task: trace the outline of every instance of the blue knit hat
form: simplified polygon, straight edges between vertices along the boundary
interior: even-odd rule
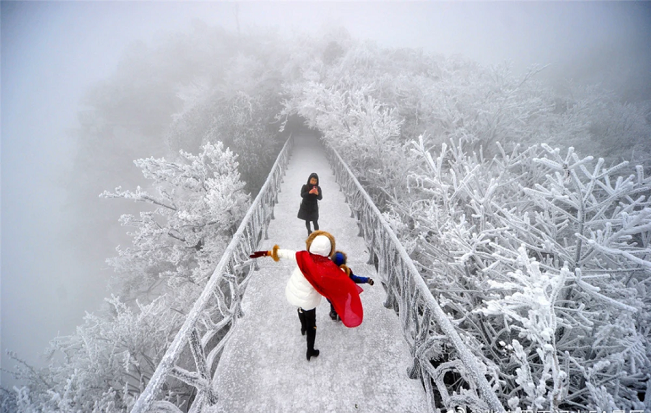
[[[336,251],[332,258],[332,261],[338,266],[340,266],[346,263],[347,259],[346,254],[340,251]]]

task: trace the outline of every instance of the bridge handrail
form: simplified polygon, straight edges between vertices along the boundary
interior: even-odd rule
[[[192,412],[199,412],[205,402],[214,403],[216,399],[210,372],[215,370],[213,364],[228,339],[233,326],[242,314],[240,302],[255,263],[247,257],[257,246],[264,230],[267,238],[266,230],[270,219],[273,219],[273,210],[293,145],[293,139],[291,135],[285,143],[260,191],[251,205],[216,267],[201,294],[186,317],[185,321],[165,353],[148,383],[131,409],[131,413],[147,413],[152,407],[161,411],[180,412],[179,408],[166,401],[155,401],[170,375],[197,388],[197,394],[192,405]],[[187,344],[196,364],[196,372],[190,372],[176,365]],[[229,326],[231,330],[215,343],[216,334]],[[216,314],[223,317],[216,322],[211,319]],[[210,299],[214,299],[214,303],[209,306]],[[199,336],[201,330],[205,330],[203,336]],[[205,350],[210,350],[207,358]],[[201,319],[203,325],[197,325]]]
[[[412,260],[379,210],[337,151],[326,143],[325,148],[330,162],[335,172],[335,177],[350,206],[352,217],[359,219],[360,235],[364,236],[370,251],[369,265],[375,263],[373,256],[377,257],[378,274],[385,278],[384,282],[388,297],[385,306],[394,308],[399,314],[404,335],[411,348],[414,363],[409,372],[411,379],[420,377],[426,389],[429,405],[432,410],[436,409],[431,383],[434,382],[447,409],[455,410],[458,406],[469,407],[474,411],[484,411],[505,412],[504,408],[485,376],[488,371],[487,366],[475,356],[461,338],[450,319],[443,311],[419,273]],[[433,345],[445,339],[449,340],[456,351],[461,362],[454,360],[442,363],[435,368],[428,354]],[[454,369],[460,374],[472,389],[461,394],[449,394],[444,379],[445,373]],[[439,326],[445,337],[434,335],[430,327],[431,317]]]

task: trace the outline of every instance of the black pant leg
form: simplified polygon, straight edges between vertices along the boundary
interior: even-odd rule
[[[307,330],[305,316],[305,314],[302,309],[298,308],[300,309],[297,310],[299,319],[301,324],[301,334],[304,336]]]
[[[316,309],[306,311],[302,311],[305,317],[307,337],[307,349],[309,353],[314,352],[314,348],[316,333]]]
[[[337,320],[338,316],[338,315],[332,303],[329,300],[330,304],[330,311],[329,315],[332,320],[335,321]]]

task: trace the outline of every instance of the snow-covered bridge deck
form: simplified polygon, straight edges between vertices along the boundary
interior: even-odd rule
[[[365,314],[364,321],[358,328],[350,329],[328,318],[329,305],[325,298],[317,309],[317,334],[315,346],[321,353],[319,357],[306,361],[306,338],[300,334],[300,325],[295,308],[285,300],[284,288],[294,264],[290,262],[275,262],[268,258],[259,260],[260,269],[250,280],[242,304],[245,316],[238,320],[221,358],[216,374],[215,383],[219,401],[213,411],[226,412],[427,412],[425,393],[419,380],[408,379],[406,371],[412,362],[407,344],[403,340],[398,318],[393,311],[384,308],[385,292],[379,282],[372,286],[364,284],[361,296]],[[311,172],[318,172],[324,198],[320,203],[320,228],[335,235],[337,249],[347,252],[349,266],[359,275],[371,277],[379,281],[375,269],[367,264],[368,252],[362,238],[357,236],[358,229],[321,148],[313,136],[295,136],[295,145],[274,212],[275,217],[268,229],[269,239],[262,241],[259,249],[270,249],[276,243],[282,248],[298,250],[305,249],[306,228],[303,221],[296,218],[300,200],[300,190]]]

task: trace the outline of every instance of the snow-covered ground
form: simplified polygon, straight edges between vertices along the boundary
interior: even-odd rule
[[[319,175],[323,196],[320,206],[320,228],[335,235],[337,249],[348,253],[348,263],[357,275],[373,277],[377,282],[373,287],[364,283],[361,297],[364,308],[364,321],[358,328],[350,329],[328,318],[329,304],[324,298],[317,310],[317,333],[315,346],[321,353],[319,357],[306,361],[306,339],[301,334],[296,309],[285,300],[284,287],[295,264],[291,262],[275,262],[269,258],[259,259],[260,269],[251,279],[242,303],[245,315],[237,323],[233,334],[225,349],[216,374],[216,385],[219,403],[213,412],[427,412],[425,393],[419,380],[408,379],[406,372],[411,363],[408,346],[403,339],[398,317],[382,305],[386,296],[374,268],[366,264],[368,252],[362,238],[357,236],[358,229],[323,152],[314,137],[302,135],[295,138],[295,146],[268,232],[269,239],[262,241],[259,250],[270,249],[276,243],[282,248],[297,250],[305,249],[306,228],[303,221],[296,218],[300,202],[300,189],[312,171]]]

